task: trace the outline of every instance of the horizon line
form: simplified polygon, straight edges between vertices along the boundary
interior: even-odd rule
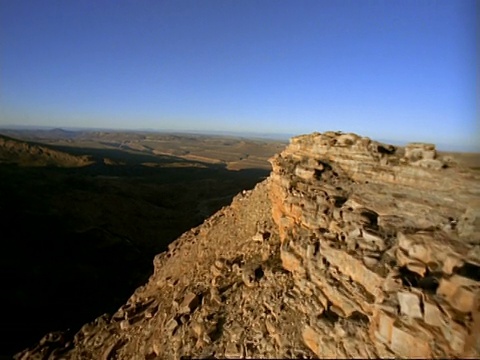
[[[30,125],[5,124],[0,126],[0,129],[11,130],[33,130],[46,131],[57,130],[80,132],[80,131],[91,132],[97,131],[114,132],[136,132],[180,134],[213,135],[221,136],[244,137],[253,139],[255,138],[282,141],[288,141],[293,137],[314,133],[315,131],[305,133],[305,132],[296,134],[292,133],[284,133],[252,131],[224,130],[172,129],[136,128],[91,127],[73,126]],[[433,143],[438,151],[467,152],[480,153],[478,146],[467,144],[437,143]],[[369,136],[372,140],[397,146],[404,146],[413,142],[418,143],[419,141],[396,140],[381,138],[375,139]],[[353,132],[346,132],[339,130],[333,130],[347,134]],[[423,143],[432,143],[423,141]]]

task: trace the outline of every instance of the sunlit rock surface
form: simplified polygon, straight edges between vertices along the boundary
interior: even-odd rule
[[[402,357],[479,357],[478,321],[480,278],[479,227],[478,200],[480,188],[477,178],[436,157],[435,146],[428,144],[411,144],[402,151],[353,134],[324,133],[293,138],[288,148],[272,160],[273,167],[271,194],[274,219],[279,228],[283,266],[292,273],[295,283],[314,304],[305,314],[304,341],[318,357],[331,357],[397,356]]]

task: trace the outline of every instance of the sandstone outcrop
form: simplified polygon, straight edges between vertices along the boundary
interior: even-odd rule
[[[480,279],[480,246],[474,233],[478,233],[478,211],[472,210],[480,190],[478,178],[465,174],[436,157],[435,146],[427,144],[410,144],[403,151],[356,135],[331,133],[295,137],[288,148],[273,159],[272,189],[273,217],[279,228],[282,265],[291,272],[299,289],[313,301],[305,317],[304,341],[318,357],[363,357],[361,352],[378,357],[478,357],[480,353],[478,326]],[[344,336],[338,337],[338,327]]]
[[[115,314],[102,316],[75,333],[49,333],[35,346],[16,355],[16,359],[44,358],[81,359],[173,359],[182,357],[213,358],[381,358],[479,357],[480,303],[480,213],[480,179],[478,175],[437,156],[433,144],[412,144],[403,149],[383,144],[352,134],[326,132],[292,138],[289,146],[271,160],[273,170],[271,176],[254,189],[237,195],[232,204],[173,242],[167,251],[154,259],[155,271],[148,283],[137,290]]]

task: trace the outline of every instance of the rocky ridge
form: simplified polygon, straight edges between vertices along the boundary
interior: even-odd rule
[[[273,170],[271,176],[252,190],[237,195],[230,206],[222,209],[198,227],[191,229],[170,245],[168,251],[154,257],[155,271],[148,283],[138,289],[114,315],[105,315],[84,326],[76,333],[61,332],[48,334],[35,346],[16,355],[15,359],[172,359],[186,356],[201,358],[279,358],[480,357],[478,333],[480,329],[480,177],[454,164],[451,160],[438,158],[432,144],[412,144],[403,149],[383,144],[352,134],[328,132],[295,137],[284,151],[271,159]]]

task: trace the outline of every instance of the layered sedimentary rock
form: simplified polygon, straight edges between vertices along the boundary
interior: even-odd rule
[[[293,274],[296,285],[309,300],[310,308],[306,315],[302,339],[318,357],[398,356],[403,357],[476,357],[480,356],[479,315],[480,268],[479,213],[480,180],[468,172],[462,173],[453,163],[437,158],[434,145],[413,143],[402,150],[355,135],[329,132],[293,138],[288,148],[272,159],[273,169],[271,191],[273,217],[279,228],[282,264]]]
[[[334,358],[480,357],[480,311],[480,176],[438,157],[432,144],[412,144],[403,149],[379,143],[356,135],[329,132],[296,137],[285,150],[271,160],[273,168],[272,175],[253,190],[239,194],[230,206],[224,208],[199,226],[185,233],[154,259],[155,271],[145,286],[140,287],[116,313],[102,316],[74,333],[49,333],[35,346],[16,355],[16,359],[177,359],[183,356],[201,358]]]

